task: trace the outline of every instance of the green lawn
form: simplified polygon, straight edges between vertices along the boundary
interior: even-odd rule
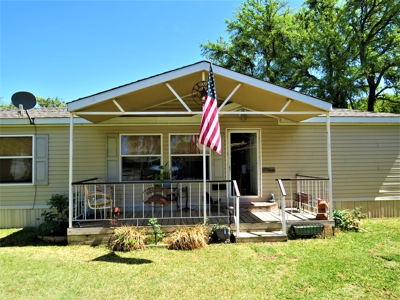
[[[376,219],[364,220],[363,226],[368,232],[336,232],[336,236],[323,239],[313,239],[293,240],[283,243],[229,244],[211,245],[201,250],[189,251],[174,251],[163,248],[150,248],[145,250],[125,253],[111,252],[104,246],[95,247],[83,246],[54,246],[36,240],[30,229],[0,230],[0,299],[400,299],[400,218],[395,219]]]

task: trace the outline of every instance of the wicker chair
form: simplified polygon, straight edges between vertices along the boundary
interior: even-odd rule
[[[103,213],[107,213],[109,210],[110,216],[111,219],[112,206],[115,200],[111,197],[111,193],[108,192],[104,193],[101,189],[94,185],[93,186],[85,185],[83,187],[87,207],[93,210],[96,215],[96,211],[97,209],[100,213],[100,218],[103,219]]]

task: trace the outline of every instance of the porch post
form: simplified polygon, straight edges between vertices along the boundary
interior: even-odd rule
[[[327,142],[327,148],[328,172],[328,176],[329,180],[328,184],[329,188],[329,199],[330,203],[329,214],[329,219],[332,220],[333,218],[333,208],[334,210],[333,202],[333,198],[332,185],[333,187],[332,180],[332,170],[331,149],[331,141],[330,122],[330,118],[329,111],[327,114],[326,112]]]
[[[73,191],[72,187],[73,169],[73,122],[74,122],[73,118],[73,114],[70,114],[70,132],[69,153],[69,228],[72,228],[73,208]]]

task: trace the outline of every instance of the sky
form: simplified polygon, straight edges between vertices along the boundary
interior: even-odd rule
[[[142,79],[198,62],[207,59],[201,55],[200,45],[209,41],[216,42],[219,37],[223,36],[227,39],[225,19],[233,20],[233,14],[243,1],[219,0],[215,1],[137,1],[133,0],[117,1],[60,1],[56,0],[38,1],[0,0],[0,103],[9,104],[13,94],[20,91],[28,91],[37,97],[48,98],[58,98],[68,102]],[[303,0],[288,0],[289,5],[294,8],[299,8]]]

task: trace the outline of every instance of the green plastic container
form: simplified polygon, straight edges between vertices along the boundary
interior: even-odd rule
[[[318,224],[293,224],[291,227],[296,236],[311,236],[318,235],[322,233],[324,229],[324,225],[322,224],[316,223]]]

